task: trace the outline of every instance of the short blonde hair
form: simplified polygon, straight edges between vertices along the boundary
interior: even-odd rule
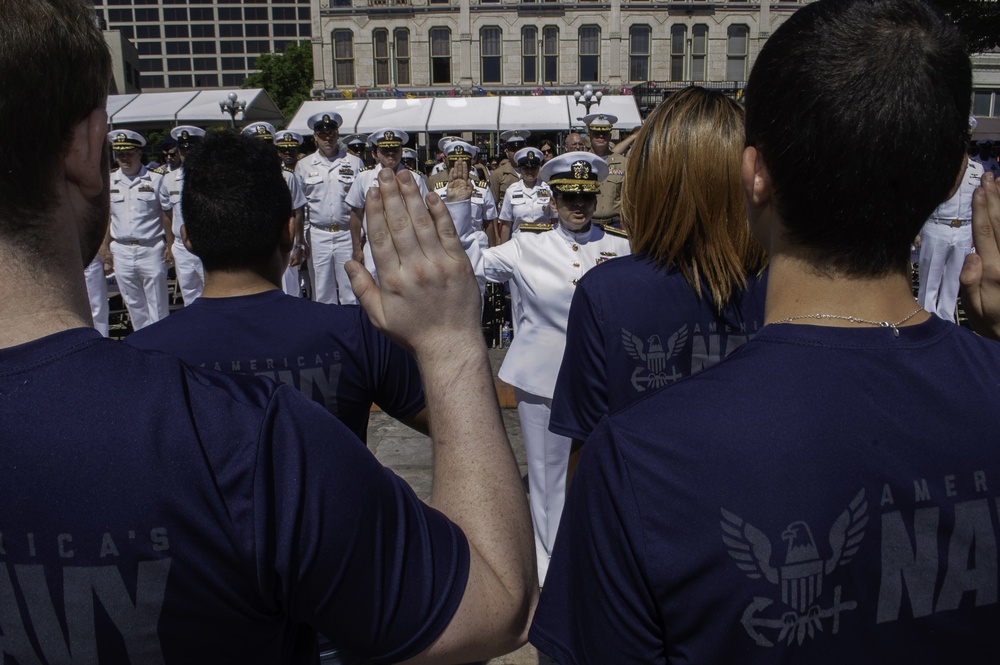
[[[721,311],[739,290],[745,288],[747,275],[760,273],[767,264],[763,250],[750,234],[740,178],[740,168],[744,143],[744,111],[741,105],[719,92],[697,87],[688,87],[670,96],[653,111],[639,131],[628,158],[621,195],[621,216],[629,235],[633,252],[646,254],[662,268],[676,267],[700,298],[706,288],[717,310]]]

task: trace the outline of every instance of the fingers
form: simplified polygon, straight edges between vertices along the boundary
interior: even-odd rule
[[[966,256],[960,275],[961,295],[963,305],[968,313],[974,313],[978,315],[982,313],[982,296],[980,288],[983,274],[982,259],[979,255],[973,253]]]
[[[973,244],[987,266],[1000,264],[1000,248],[997,244],[997,240],[1000,236],[1000,192],[992,174],[988,173],[982,177],[981,186],[973,194],[973,219],[972,223],[973,237]]]
[[[359,302],[368,314],[370,319],[380,330],[384,329],[385,319],[381,298],[381,293],[372,276],[362,263],[353,260],[345,263],[345,270],[349,277],[352,289]]]

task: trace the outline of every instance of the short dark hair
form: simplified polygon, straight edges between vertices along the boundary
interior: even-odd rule
[[[202,261],[206,270],[233,271],[256,268],[268,261],[278,245],[282,231],[292,213],[290,193],[282,174],[281,163],[273,145],[257,138],[242,136],[231,130],[209,133],[186,159],[184,166],[184,185],[181,202],[187,236],[193,251]]]
[[[910,243],[936,206],[946,198],[956,180],[967,140],[971,92],[971,64],[962,38],[955,27],[923,0],[822,0],[799,9],[768,40],[755,63],[746,88],[747,144],[758,149],[771,175],[778,210],[791,242],[806,250],[816,265],[857,276],[876,276],[907,269]]]
[[[93,8],[80,0],[4,0],[0,24],[0,125],[6,129],[0,148],[0,232],[6,240],[28,247],[36,247],[37,241],[48,238],[42,222],[57,201],[52,174],[56,171],[74,126],[95,110],[105,106],[111,79],[111,57],[101,32],[97,27]]]

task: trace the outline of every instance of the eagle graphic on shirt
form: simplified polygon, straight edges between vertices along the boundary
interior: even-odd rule
[[[665,350],[658,334],[652,334],[644,343],[641,337],[623,328],[621,338],[624,347],[630,357],[645,365],[636,368],[632,376],[632,384],[639,393],[648,389],[661,387],[682,377],[671,365],[671,375],[666,373],[667,361],[679,355],[687,342],[688,336],[686,323],[668,338]]]
[[[779,535],[785,543],[785,552],[781,565],[772,565],[772,544],[770,538],[760,530],[733,513],[723,508],[721,521],[722,539],[737,566],[751,579],[763,578],[780,588],[782,603],[799,613],[809,612],[823,591],[825,577],[831,574],[837,567],[847,565],[857,552],[864,536],[868,518],[865,492],[862,488],[848,506],[836,519],[828,534],[830,556],[824,558],[821,554],[809,525],[803,520],[792,521]]]

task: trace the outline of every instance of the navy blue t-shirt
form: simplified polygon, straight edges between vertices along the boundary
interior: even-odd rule
[[[412,416],[426,405],[418,366],[413,356],[378,332],[360,307],[323,304],[287,295],[277,289],[254,295],[220,298],[201,298],[174,314],[127,337],[127,343],[137,348],[167,352],[197,367],[265,376],[290,385],[328,409],[365,442],[372,402],[397,419]]]
[[[589,271],[578,283],[570,309],[566,346],[554,393],[549,430],[566,437],[585,441],[603,415],[615,412],[653,391],[715,364],[743,344],[763,326],[766,277],[750,276],[747,288],[737,294],[720,314],[704,287],[700,299],[677,268],[659,268],[647,256],[640,254],[612,259]]]
[[[440,513],[421,503],[406,483],[391,473],[334,417],[290,388],[266,380],[194,369],[167,355],[145,353],[102,338],[92,329],[73,329],[0,352],[0,428],[4,462],[0,466],[0,654],[16,663],[61,662],[158,663],[315,663],[317,628],[357,655],[379,662],[399,662],[424,650],[446,628],[464,593],[470,553],[463,533]]]
[[[927,323],[898,329],[851,329],[789,324],[767,326],[723,363],[667,387],[602,421],[586,445],[568,499],[545,586],[530,634],[532,643],[564,665],[584,663],[991,663],[1000,661],[1000,606],[998,602],[998,497],[1000,493],[1000,345],[933,317]]]

